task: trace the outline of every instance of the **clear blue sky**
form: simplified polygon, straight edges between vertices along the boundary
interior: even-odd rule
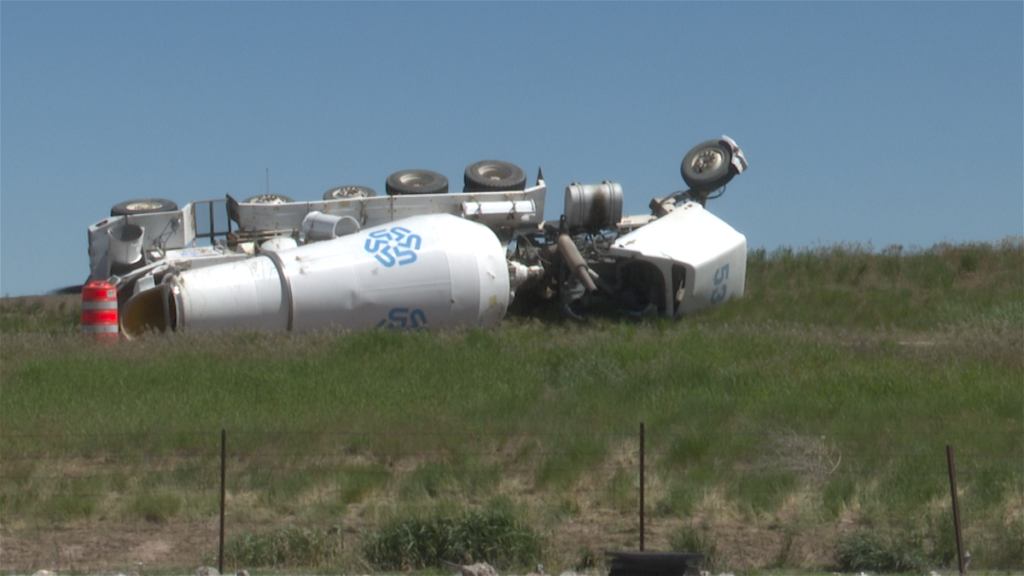
[[[402,168],[429,168],[447,175],[459,190],[464,166],[486,157],[513,161],[533,175],[542,166],[549,186],[547,218],[558,218],[566,184],[610,180],[623,184],[627,213],[646,213],[649,198],[682,189],[679,161],[692,144],[727,133],[743,147],[751,166],[710,209],[747,236],[750,248],[803,247],[849,243],[927,248],[939,242],[997,241],[1024,232],[1024,2],[347,3],[11,2],[0,2],[0,296],[29,295],[84,281],[88,273],[86,227],[106,216],[114,203],[138,197],[165,197],[179,202],[263,193],[268,168],[271,191],[314,201],[330,186],[362,183],[383,192],[386,175]]]

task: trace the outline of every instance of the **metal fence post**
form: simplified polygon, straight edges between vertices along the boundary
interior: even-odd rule
[[[644,423],[640,422],[640,442],[639,446],[640,450],[639,464],[639,550],[644,552],[645,514],[645,435]]]
[[[966,569],[962,539],[961,524],[959,510],[953,452],[952,446],[948,444],[946,448],[952,500],[952,506],[955,532],[958,556],[958,562],[959,572],[961,576],[965,576]]]
[[[226,488],[226,429],[222,429],[221,434],[221,464],[220,503],[219,551],[218,570],[223,575],[224,567],[224,551],[225,529]]]

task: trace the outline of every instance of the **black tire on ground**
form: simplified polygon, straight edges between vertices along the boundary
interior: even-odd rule
[[[653,552],[605,552],[610,559],[610,567],[609,576],[674,576],[695,575],[699,573],[699,568],[706,558],[701,553]]]
[[[428,170],[409,169],[396,172],[390,175],[386,181],[386,191],[388,195],[444,194],[448,192],[448,181],[446,177],[436,172]]]
[[[327,191],[323,195],[323,200],[327,201],[332,200],[364,198],[376,196],[376,191],[369,187],[352,185],[346,185],[333,188]]]
[[[686,154],[681,164],[681,170],[682,178],[693,192],[702,193],[711,192],[727,184],[736,173],[731,164],[732,154],[728,145],[718,140],[709,140],[697,145]]]
[[[131,200],[119,203],[111,208],[111,216],[124,216],[128,215],[170,212],[177,211],[178,207],[175,202],[165,199],[152,198]]]
[[[295,201],[292,198],[287,196],[276,194],[264,194],[250,197],[244,200],[243,203],[270,204],[274,204],[291,203]]]
[[[497,160],[484,160],[471,164],[466,168],[464,178],[465,185],[464,192],[508,191],[525,189],[526,175],[524,170],[515,164]]]

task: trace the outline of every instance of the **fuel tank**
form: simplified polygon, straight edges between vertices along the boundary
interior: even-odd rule
[[[267,253],[244,260],[166,275],[159,286],[132,296],[121,313],[121,330],[128,339],[148,331],[249,329],[262,330],[353,330],[374,327],[436,329],[460,326],[492,327],[502,320],[509,302],[510,289],[505,250],[491,228],[446,213],[417,216],[366,229],[339,238]]]

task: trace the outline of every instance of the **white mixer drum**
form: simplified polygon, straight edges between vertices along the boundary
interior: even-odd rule
[[[463,325],[490,327],[501,322],[508,304],[510,290],[505,250],[493,232],[485,226],[450,215],[440,214],[414,217],[367,229],[356,234],[278,254],[292,292],[293,312],[292,327],[297,330],[335,327],[355,329],[376,326],[403,328],[442,328]]]
[[[447,214],[417,216],[366,229],[350,235],[240,261],[180,273],[163,281],[165,285],[136,295],[126,304],[121,328],[128,337],[149,329],[211,330],[232,328],[282,330],[389,328],[434,329],[462,326],[494,327],[502,320],[508,305],[510,290],[505,250],[492,230],[485,226]]]

